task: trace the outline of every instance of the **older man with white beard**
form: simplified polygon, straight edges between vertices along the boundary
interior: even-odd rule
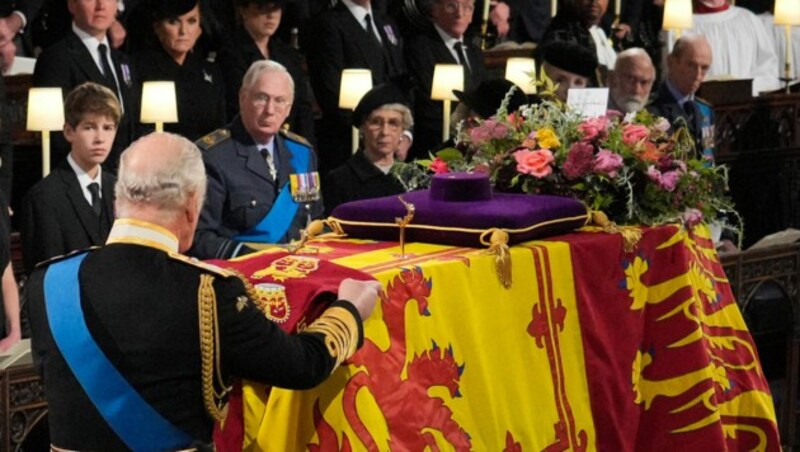
[[[609,109],[627,113],[634,113],[644,108],[648,101],[655,80],[656,72],[650,57],[644,49],[638,48],[630,48],[618,54],[613,70],[608,74],[609,100]]]

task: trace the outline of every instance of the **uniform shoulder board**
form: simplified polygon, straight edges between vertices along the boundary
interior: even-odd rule
[[[203,150],[207,150],[230,137],[230,131],[227,129],[218,129],[198,139],[196,143],[199,148]]]
[[[72,257],[76,255],[95,250],[101,247],[98,246],[94,246],[81,250],[75,250],[63,255],[56,256],[46,260],[40,262],[36,264],[34,268],[36,269],[49,266],[50,264],[64,260]]]
[[[299,135],[284,129],[282,129],[280,133],[286,138],[304,145],[308,147],[313,147],[307,139]]]
[[[207,263],[191,257],[176,253],[169,253],[170,258],[200,269],[210,273],[223,277],[228,277],[237,276],[234,272],[212,264]]]

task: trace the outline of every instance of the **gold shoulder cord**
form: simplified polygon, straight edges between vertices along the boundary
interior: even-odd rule
[[[259,297],[258,296],[255,288],[248,278],[243,274],[237,270],[233,269],[229,269],[233,274],[241,280],[245,288],[245,292],[248,297],[255,305],[267,318],[271,319],[269,312],[269,307],[266,301]]]
[[[344,308],[340,307],[333,307],[327,309],[324,313],[307,328],[305,332],[322,334],[326,345],[331,356],[336,359],[334,370],[346,359],[353,355],[357,349],[358,339],[358,327],[356,321],[351,312]]]
[[[219,326],[216,311],[216,296],[213,286],[214,276],[207,274],[201,274],[198,292],[199,324],[201,352],[202,389],[205,407],[213,419],[223,423],[227,415],[228,407],[224,399],[231,388],[224,385],[220,365]],[[214,382],[214,370],[221,389],[218,393],[216,389]]]

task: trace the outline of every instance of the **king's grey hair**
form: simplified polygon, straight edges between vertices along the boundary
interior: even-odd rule
[[[201,208],[205,196],[207,179],[201,152],[192,142],[181,136],[169,133],[158,133],[142,137],[131,145],[121,156],[118,177],[115,187],[118,215],[126,216],[127,207],[149,205],[167,213],[181,213],[187,201],[193,194],[197,195],[197,209]],[[149,166],[147,171],[143,171],[141,167],[133,166],[130,161],[137,146],[161,145],[164,149],[163,158]]]

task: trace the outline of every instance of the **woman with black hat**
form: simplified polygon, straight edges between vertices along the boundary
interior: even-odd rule
[[[301,55],[275,35],[280,24],[286,0],[236,0],[236,10],[239,23],[230,42],[220,50],[217,61],[225,77],[228,114],[232,117],[239,111],[238,96],[244,74],[254,61],[266,59],[275,61],[285,66],[295,82],[295,97],[290,114],[286,121],[291,131],[300,135],[315,145],[311,96],[308,86],[307,76],[303,69]]]
[[[404,132],[413,126],[413,120],[406,97],[396,85],[386,83],[373,88],[361,99],[352,116],[352,124],[359,129],[361,137],[361,148],[345,164],[333,170],[322,180],[324,205],[328,214],[337,206],[345,202],[400,194],[406,191],[391,171],[395,161],[394,155],[400,145]]]
[[[164,130],[182,135],[191,140],[195,140],[226,124],[225,98],[222,74],[216,66],[199,55],[194,50],[198,39],[202,33],[200,4],[198,0],[179,0],[165,1],[151,0],[150,3],[152,35],[150,45],[134,55],[135,65],[141,81],[175,81],[179,123],[164,125]]]

